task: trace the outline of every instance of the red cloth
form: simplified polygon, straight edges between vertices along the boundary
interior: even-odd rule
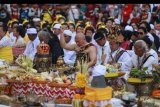
[[[125,41],[121,43],[121,47],[126,50],[129,50],[130,42],[131,41]]]
[[[132,18],[131,23],[139,23],[140,21],[140,17],[135,17],[137,18]]]
[[[123,21],[123,23],[127,24],[127,22],[130,17],[130,13],[132,12],[133,4],[126,4],[126,5],[122,11]]]
[[[17,56],[24,53],[25,49],[24,47],[20,48],[14,47],[12,48],[13,52],[13,55],[16,56]]]

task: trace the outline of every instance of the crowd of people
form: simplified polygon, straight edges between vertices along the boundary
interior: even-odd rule
[[[34,61],[34,58],[37,52],[37,47],[41,42],[48,44],[50,47],[50,53],[52,57],[52,64],[56,64],[59,56],[63,56],[64,62],[69,65],[75,65],[76,61],[80,53],[84,53],[87,57],[87,65],[89,70],[96,65],[102,64],[103,65],[108,64],[119,63],[121,71],[123,71],[129,74],[131,68],[136,67],[141,68],[148,67],[148,72],[152,72],[152,64],[158,64],[158,55],[160,56],[160,4],[77,4],[11,4],[0,4],[0,59],[10,62],[12,62],[21,54],[28,56]]]

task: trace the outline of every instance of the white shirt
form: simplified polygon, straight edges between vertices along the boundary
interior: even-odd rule
[[[155,60],[155,61],[158,65],[158,55],[156,51],[152,49],[151,50],[150,48],[149,53],[154,56]]]
[[[147,35],[152,42],[154,42],[154,38],[151,33],[147,33]]]
[[[103,53],[106,54],[106,58],[104,62],[104,64],[107,64],[109,59],[109,57],[111,50],[109,44],[109,43],[107,40],[104,46],[103,45],[104,52]],[[101,57],[102,55],[102,46],[100,46],[97,44],[95,45],[97,49],[97,60],[96,64],[101,64],[102,62]]]
[[[138,62],[138,57],[135,53],[131,58],[131,59],[126,62],[125,65],[125,67],[129,70],[127,71],[131,71],[131,68],[136,67],[137,67],[142,64],[142,62],[144,59],[144,55],[141,57],[139,57],[139,61]],[[142,68],[147,67],[148,67],[148,71],[147,69],[148,73],[152,74],[151,73],[152,68],[153,70],[152,65],[152,64],[156,64],[156,61],[154,57],[152,56],[150,56],[147,60],[142,66]]]
[[[73,66],[76,60],[76,52],[75,51],[71,51],[69,50],[63,49],[64,53],[64,57],[63,58],[65,63],[69,65],[72,65]],[[75,42],[69,41],[71,42],[67,43],[68,44],[75,44]]]
[[[16,40],[16,38],[13,34],[13,32],[10,33],[10,37],[12,45],[13,46],[15,44]]]
[[[33,60],[35,56],[35,55],[37,52],[37,47],[40,43],[40,41],[38,37],[38,35],[34,41],[31,41],[31,39],[28,43],[24,52],[24,55],[31,58]]]
[[[75,42],[76,32],[72,32],[72,36],[71,41],[74,42]]]
[[[11,46],[11,40],[8,36],[4,36],[0,41],[0,48],[7,46]]]
[[[160,39],[160,31],[156,30],[156,34]]]
[[[23,38],[20,36],[19,36],[17,40],[17,42],[16,40],[13,46],[16,47],[21,47],[25,46],[25,42]]]
[[[126,70],[125,64],[127,61],[131,59],[130,54],[126,52],[124,52],[119,58],[117,62],[121,64],[121,66],[120,70],[124,72],[127,72],[128,70],[127,68]],[[109,61],[112,61],[111,55],[112,55],[113,59],[120,51],[125,50],[122,48],[120,48],[115,51],[111,53],[110,58],[109,56]]]

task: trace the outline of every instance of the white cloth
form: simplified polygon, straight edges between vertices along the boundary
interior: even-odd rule
[[[128,31],[126,30],[133,32],[133,27],[128,25],[125,27],[125,31]]]
[[[76,32],[72,32],[72,36],[71,41],[74,42],[75,42]]]
[[[40,41],[38,37],[38,35],[34,41],[31,41],[31,39],[28,43],[24,52],[24,55],[31,58],[33,60],[35,56],[35,55],[37,52],[37,47],[40,43]]]
[[[17,42],[16,40],[13,46],[16,47],[21,47],[25,46],[25,42],[23,38],[20,36],[19,36],[17,40]]]
[[[98,76],[105,75],[106,71],[106,67],[103,65],[98,65],[94,66],[92,73],[93,78],[94,76]]]
[[[154,38],[151,33],[147,33],[147,35],[152,42],[154,42]]]
[[[160,39],[160,31],[156,30],[156,34]]]
[[[117,62],[121,64],[120,69],[120,71],[127,73],[122,77],[127,80],[128,77],[130,72],[126,66],[125,63],[129,60],[131,59],[132,53],[131,56],[128,52],[124,52],[120,57]],[[111,53],[109,60],[110,61],[112,61],[111,55],[112,55],[113,59],[121,50],[125,50],[122,48],[120,48],[115,51]]]
[[[28,28],[27,30],[27,34],[37,34],[37,32],[36,28]]]
[[[105,55],[106,53],[106,58],[104,62],[104,64],[107,64],[109,59],[109,57],[111,50],[109,44],[109,43],[107,40],[104,46],[103,45],[104,53]],[[95,44],[95,45],[97,49],[97,60],[96,64],[101,64],[102,62],[101,58],[102,54],[102,46],[100,46],[97,44]]]
[[[12,45],[11,40],[8,36],[4,36],[0,41],[0,48],[7,46],[11,46]]]
[[[13,46],[15,44],[16,38],[13,34],[13,32],[10,33],[10,37],[12,45]]]
[[[69,30],[64,30],[64,32],[63,33],[68,36],[72,36],[72,32]]]
[[[69,65],[72,65],[73,66],[76,60],[76,52],[75,51],[71,51],[69,50],[63,49],[64,53],[64,57],[63,58],[65,63]],[[69,43],[66,44],[75,44],[75,42],[72,42],[71,39]]]
[[[74,23],[75,25],[75,19],[78,19],[80,15],[80,13],[76,6],[74,5],[72,5],[69,10],[68,13],[68,20],[72,20]]]
[[[127,68],[129,72],[131,69],[131,68],[136,67],[138,67],[142,62],[143,58],[144,60],[144,55],[141,57],[139,57],[139,62],[140,64],[138,64],[138,57],[135,53],[131,58],[131,59],[126,61],[125,64],[126,70]],[[150,75],[151,73],[152,68],[153,70],[152,64],[156,64],[156,61],[154,57],[152,56],[150,56],[147,60],[142,66],[142,68],[147,67],[148,67],[147,73],[148,72]]]
[[[59,29],[61,28],[61,24],[56,24],[55,23],[54,28]]]
[[[158,55],[156,51],[152,49],[151,50],[150,48],[149,53],[154,56],[155,60],[155,61],[158,65]]]
[[[131,59],[130,54],[126,52],[124,52],[120,57],[117,62],[121,64],[121,66],[120,70],[124,72],[127,72],[128,70],[127,68],[126,70],[125,63],[126,62]],[[120,48],[115,51],[111,53],[109,60],[110,61],[112,61],[111,55],[112,55],[113,59],[120,51],[125,50],[122,48]]]

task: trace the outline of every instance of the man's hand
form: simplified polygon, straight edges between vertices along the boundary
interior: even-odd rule
[[[77,46],[76,45],[74,49],[76,52],[80,52],[81,50],[81,48]]]

